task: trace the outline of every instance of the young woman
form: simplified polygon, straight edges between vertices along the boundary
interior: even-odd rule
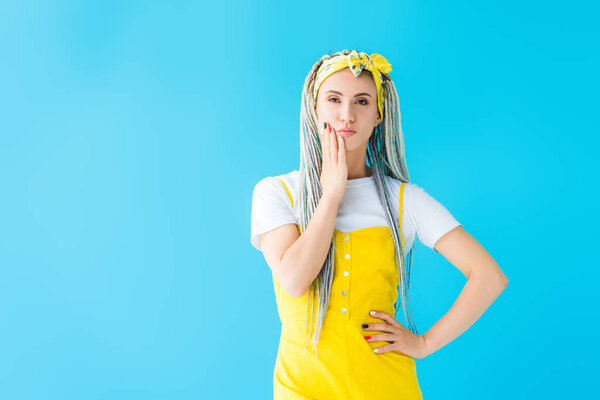
[[[324,57],[313,66],[304,84],[301,112],[301,168],[282,175],[264,178],[256,184],[253,194],[251,224],[251,243],[262,252],[271,270],[282,328],[273,379],[274,399],[421,399],[414,358],[421,359],[446,345],[474,323],[507,285],[508,280],[486,250],[468,233],[446,208],[409,179],[405,158],[397,92],[389,74],[391,66],[382,55],[345,50]],[[415,238],[442,255],[468,278],[466,285],[449,311],[424,334],[419,334],[412,321],[408,299],[411,257]],[[408,328],[395,319],[401,303]],[[312,337],[312,348],[306,346]]]

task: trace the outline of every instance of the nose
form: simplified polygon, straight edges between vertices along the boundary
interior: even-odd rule
[[[350,124],[354,119],[354,114],[352,106],[353,105],[349,102],[345,102],[347,103],[343,105],[340,110],[340,120],[346,124]]]

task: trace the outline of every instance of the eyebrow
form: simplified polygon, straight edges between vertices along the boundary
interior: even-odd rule
[[[371,95],[369,93],[363,92],[355,95],[354,97],[363,96],[367,96],[371,97]],[[343,95],[344,94],[338,91],[332,90],[330,90],[325,93],[333,93],[341,95]]]

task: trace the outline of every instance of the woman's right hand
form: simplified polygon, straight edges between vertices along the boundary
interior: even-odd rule
[[[322,189],[322,196],[328,195],[333,197],[340,201],[343,197],[346,185],[348,173],[346,160],[345,143],[343,136],[337,134],[334,128],[327,122],[327,127],[323,127],[321,136],[322,152],[322,168],[320,177],[320,181]]]

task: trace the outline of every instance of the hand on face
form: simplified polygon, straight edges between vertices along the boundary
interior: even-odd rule
[[[331,196],[340,202],[344,194],[348,175],[348,170],[346,160],[345,141],[343,137],[337,133],[330,124],[326,122],[325,125],[328,127],[323,127],[321,133],[322,166],[321,170],[320,181],[322,189],[322,195]]]

